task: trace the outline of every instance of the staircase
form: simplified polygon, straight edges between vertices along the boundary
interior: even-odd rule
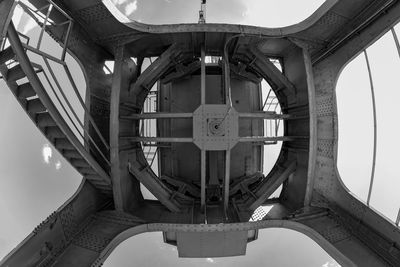
[[[111,180],[107,172],[93,157],[86,147],[79,140],[64,120],[44,88],[37,74],[44,71],[41,66],[31,62],[26,54],[15,29],[12,23],[11,23],[6,34],[11,45],[7,48],[0,52],[0,73],[10,89],[22,107],[38,128],[49,141],[78,172],[84,177],[102,194],[108,197],[112,195],[112,189]],[[21,83],[21,79],[26,82]]]

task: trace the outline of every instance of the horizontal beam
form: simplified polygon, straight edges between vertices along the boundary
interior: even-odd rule
[[[130,119],[134,120],[153,119],[161,119],[180,118],[191,118],[193,117],[193,113],[168,113],[164,112],[160,113],[156,112],[150,112],[152,113],[147,113],[135,114],[127,116],[121,116],[120,119]]]
[[[150,142],[173,143],[187,143],[194,142],[194,139],[190,137],[186,138],[182,137],[152,137],[132,136],[121,136],[120,138],[136,142]],[[243,137],[239,138],[238,142],[265,142],[288,141],[292,141],[296,139],[306,139],[310,137],[304,136],[288,136],[268,137],[258,136],[254,136],[252,137]]]
[[[130,136],[123,136],[119,138],[130,140],[128,141],[141,142],[153,142],[172,143],[189,143],[194,141],[193,138],[184,138],[178,137],[180,138],[172,137],[150,137]]]
[[[127,116],[120,116],[121,119],[133,120],[154,119],[162,119],[185,118],[192,118],[194,113],[178,113],[156,112],[151,112],[149,113],[134,114]],[[239,113],[238,117],[243,118],[266,119],[281,119],[285,120],[294,119],[298,119],[309,118],[306,116],[295,116],[287,114],[278,114],[272,111],[267,111],[263,112],[243,113]]]
[[[304,139],[309,137],[286,136],[271,137],[257,136],[253,136],[251,137],[243,137],[239,138],[239,142],[268,142],[273,141],[271,142],[280,141],[292,141],[295,139]]]
[[[266,111],[264,112],[245,113],[240,113],[238,114],[239,118],[252,118],[269,119],[288,119],[292,118],[292,116],[288,114],[277,114],[276,112]]]

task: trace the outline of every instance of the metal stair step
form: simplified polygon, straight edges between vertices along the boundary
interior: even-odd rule
[[[95,174],[93,175],[97,174],[92,168],[86,167],[77,167],[77,168],[81,174],[83,174],[85,176],[89,174]]]
[[[67,150],[72,150],[76,149],[74,147],[67,138],[63,137],[64,138],[56,138],[53,143],[56,148],[60,150],[64,149]]]
[[[36,119],[36,123],[38,127],[42,128],[50,126],[57,126],[56,122],[54,120],[48,112],[43,112],[45,113],[41,113],[37,114]]]
[[[112,191],[112,189],[110,185],[96,184],[94,184],[92,183],[93,186],[98,189],[106,191]]]
[[[96,175],[91,174],[89,174],[85,176],[86,179],[92,181],[90,182],[101,181],[102,179],[99,175],[95,174]]]
[[[65,138],[65,134],[61,131],[59,127],[55,126],[49,126],[45,128],[45,130],[46,136],[50,138],[51,139],[61,138]]]
[[[12,49],[10,45],[9,47],[4,50],[0,52],[0,65],[4,64],[5,63],[13,58],[14,58],[15,54]]]
[[[82,159],[82,156],[75,150],[64,150],[63,153],[64,157],[71,159]]]
[[[106,183],[102,180],[91,180],[90,183],[91,183],[95,186],[98,187],[102,187],[106,188],[111,187],[111,185]]]
[[[17,94],[18,98],[26,99],[27,98],[32,97],[36,95],[36,93],[30,83],[29,82],[18,86],[17,90]]]
[[[99,190],[101,194],[108,196],[113,195],[113,192],[111,188],[109,189],[97,189]]]
[[[85,160],[81,159],[71,159],[70,162],[73,166],[77,167],[81,168],[79,167],[86,168],[90,168],[90,166]]]
[[[20,79],[27,77],[19,64],[15,66],[8,70],[7,75],[7,80],[12,81],[16,81]]]
[[[27,106],[26,104],[27,110],[27,112],[31,114],[34,114],[46,111],[46,107],[43,104],[39,98],[35,98],[37,99],[27,100]]]

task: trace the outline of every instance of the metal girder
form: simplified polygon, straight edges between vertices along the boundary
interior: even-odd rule
[[[201,179],[200,183],[201,189],[201,210],[202,212],[205,211],[206,206],[206,151],[207,150],[201,149],[200,170]]]
[[[230,69],[232,78],[233,77],[237,77],[242,79],[249,80],[257,84],[261,82],[261,79],[256,75],[253,73],[246,70],[247,66],[247,65],[240,62],[237,65],[230,63]]]
[[[253,61],[248,65],[262,76],[271,86],[275,91],[279,90],[283,90],[287,92],[287,95],[296,95],[296,88],[280,70],[257,48],[252,45],[249,49],[249,53],[254,57]]]
[[[13,251],[0,261],[0,266],[53,266],[57,261],[57,266],[89,266],[93,264],[102,251],[115,236],[121,232],[133,226],[143,223],[143,221],[131,215],[114,211],[108,211],[97,213],[97,210],[106,209],[110,207],[111,202],[105,202],[99,196],[95,189],[87,180],[83,180],[77,191],[70,199],[35,228],[24,240],[20,245],[16,247]]]
[[[289,176],[291,174],[296,171],[296,161],[292,162],[280,172],[276,172],[271,175],[267,176],[263,182],[257,188],[253,194],[258,198],[250,197],[246,204],[250,210],[254,210],[264,203],[264,201],[275,192],[278,188]]]
[[[316,102],[317,118],[316,126],[318,127],[317,136],[318,140],[317,155],[315,162],[316,166],[314,174],[315,178],[311,205],[322,205],[331,207],[338,215],[343,225],[351,226],[350,231],[354,234],[349,241],[341,241],[338,245],[348,250],[348,257],[358,266],[399,266],[399,255],[400,233],[395,224],[391,222],[357,199],[343,186],[343,182],[337,171],[338,143],[337,129],[338,117],[335,96],[336,82],[343,68],[349,61],[368,47],[399,21],[400,3],[396,0],[392,7],[369,23],[368,27],[361,29],[354,34],[319,61],[314,61],[313,72],[315,83],[315,92],[318,97]],[[323,105],[323,99],[332,99],[332,111],[328,113],[318,112]],[[367,259],[371,257],[376,258],[381,262],[376,263]],[[351,245],[354,240],[363,245]],[[361,247],[362,254],[356,250]]]
[[[151,113],[134,114],[127,116],[120,116],[121,119],[131,119],[135,120],[152,119],[163,119],[182,118],[191,118],[193,117],[193,113],[173,113],[159,112],[161,113],[155,112],[153,112]]]
[[[239,138],[239,142],[260,142],[279,141],[292,141],[297,138],[307,138],[305,137],[300,137],[288,136],[272,137],[254,136],[250,137],[241,137]]]
[[[266,111],[264,112],[260,112],[244,113],[240,113],[238,114],[239,118],[248,118],[273,120],[276,119],[293,119],[298,118],[288,114],[277,114],[276,112],[272,111]]]
[[[230,183],[231,163],[231,151],[229,148],[225,153],[225,174],[223,188],[224,192],[223,196],[224,200],[223,205],[225,216],[227,219],[227,214],[229,202],[229,200],[230,192],[229,194],[230,188]]]
[[[146,92],[151,90],[152,87],[157,81],[171,66],[175,65],[174,61],[179,54],[178,44],[173,44],[149,66],[146,69],[130,87],[130,92],[135,95],[139,94],[144,89]]]
[[[120,136],[121,129],[132,127],[132,121],[120,120],[120,113],[125,112],[121,108],[121,102],[124,101],[128,92],[131,79],[135,76],[135,69],[132,65],[134,64],[126,55],[125,47],[119,47],[116,51],[112,85],[110,105],[110,146],[111,178],[113,182],[113,191],[115,208],[120,211],[126,211],[138,204],[142,197],[139,189],[139,185],[136,181],[132,179],[127,167],[129,161],[131,157],[128,151],[122,150],[119,148],[127,145],[127,140],[121,139]]]
[[[199,61],[195,61],[191,63],[190,63],[186,66],[182,64],[179,64],[175,66],[176,71],[169,74],[165,76],[162,80],[163,83],[168,83],[178,79],[180,79],[191,74],[196,71],[201,67],[201,63]]]
[[[154,224],[144,225],[140,230],[135,229],[136,233],[148,231],[211,231],[233,231],[253,229],[270,226],[277,227],[286,227],[300,231],[311,237],[327,250],[334,257],[339,259],[338,262],[345,266],[351,266],[355,264],[362,266],[374,265],[375,266],[383,266],[390,264],[395,266],[399,265],[399,242],[398,229],[382,218],[377,215],[370,215],[374,213],[367,207],[361,205],[357,202],[345,197],[339,191],[338,187],[335,182],[339,183],[339,178],[336,182],[336,161],[337,121],[334,96],[334,88],[330,88],[331,84],[335,84],[336,78],[335,73],[335,69],[340,69],[345,61],[354,56],[359,51],[360,47],[367,45],[373,39],[378,38],[381,33],[389,28],[386,25],[395,23],[399,16],[398,1],[384,0],[380,1],[367,1],[372,3],[372,6],[385,6],[386,3],[392,3],[398,7],[390,9],[383,13],[382,18],[378,16],[379,23],[384,25],[379,27],[369,20],[369,24],[364,26],[372,30],[372,35],[370,31],[365,39],[364,29],[356,28],[352,37],[342,42],[338,48],[328,52],[326,56],[328,60],[323,59],[314,65],[313,71],[310,75],[317,75],[322,73],[322,78],[318,81],[318,85],[316,89],[309,87],[308,90],[312,90],[317,92],[318,98],[332,93],[333,99],[328,103],[332,105],[332,114],[320,116],[315,115],[315,121],[310,119],[309,124],[313,127],[318,127],[317,136],[310,132],[310,140],[314,144],[319,143],[317,159],[311,158],[313,162],[306,163],[306,160],[297,166],[296,173],[296,179],[300,180],[304,179],[307,168],[309,174],[318,177],[315,181],[315,186],[312,182],[310,185],[310,198],[314,199],[315,194],[311,194],[313,190],[318,190],[322,192],[328,197],[331,204],[337,201],[344,208],[349,209],[349,215],[344,215],[333,208],[334,212],[323,211],[320,213],[306,213],[300,216],[296,215],[291,221],[285,220],[269,220],[254,224],[247,223],[243,224],[198,225],[190,224],[192,225],[168,224],[164,223],[155,225]],[[318,33],[329,27],[330,35],[326,34],[326,41],[331,43],[340,37],[336,35],[339,28],[332,26],[344,26],[336,21],[344,17],[351,17],[356,15],[362,11],[360,7],[368,6],[363,1],[330,1],[325,6],[324,13],[319,12],[310,19],[306,23],[299,26],[282,29],[265,29],[254,27],[250,28],[245,26],[225,25],[221,25],[217,26],[212,24],[199,25],[155,26],[143,26],[139,29],[146,31],[153,31],[155,36],[160,40],[157,50],[150,50],[153,54],[165,48],[159,44],[168,44],[173,40],[183,40],[186,33],[193,36],[193,30],[205,35],[210,31],[214,32],[206,37],[210,37],[217,32],[225,31],[231,33],[256,34],[263,38],[273,37],[269,41],[273,42],[272,39],[278,40],[283,40],[290,36],[298,36],[311,39],[311,45],[318,37]],[[299,91],[297,96],[295,88],[289,89],[290,85],[284,80],[285,75],[278,73],[268,65],[268,59],[263,55],[264,50],[261,57],[250,57],[250,60],[255,59],[248,68],[253,68],[254,72],[261,74],[269,83],[274,84],[274,89],[284,91],[284,94],[279,94],[283,97],[292,94],[305,103],[299,101],[298,106],[317,105],[323,106],[307,100],[305,87],[298,87]],[[123,39],[130,35],[129,39],[136,34],[141,34],[141,36],[148,37],[146,34],[134,32],[130,33],[127,29],[123,34],[121,28],[125,25],[118,25],[110,23],[111,27],[104,31],[97,33],[93,33],[95,28],[101,29],[101,26],[104,20],[94,21],[90,26],[82,22],[85,28],[81,32],[89,32],[93,36],[105,37],[102,35],[111,34],[110,40],[114,37],[114,42],[110,41],[110,43],[117,44]],[[101,236],[96,236],[96,231],[87,231],[83,230],[77,237],[75,246],[86,244],[87,239],[101,240],[102,244],[98,250],[102,249],[112,237],[107,235]],[[77,255],[86,253],[91,249],[86,247],[85,249],[79,249],[62,254],[66,256],[61,263],[68,265],[80,265],[78,266],[90,265],[89,262],[72,262],[78,259]],[[168,215],[163,206],[158,204],[159,208],[158,219],[163,220],[166,213],[170,221],[178,222],[186,220],[186,214],[175,215],[177,214]],[[159,77],[160,73],[154,73],[157,77],[145,76],[138,87],[137,91],[143,92],[149,88]],[[282,160],[285,166],[296,156],[300,159],[304,154],[299,153],[300,147],[292,147],[290,151],[290,156]],[[78,9],[74,10],[74,4],[67,2],[66,7],[72,9],[68,12],[82,20],[82,15],[76,15],[82,11]],[[59,229],[59,220],[64,221],[61,215],[56,222],[54,219],[49,220],[50,229]],[[44,242],[43,246],[36,246],[36,249],[41,248],[42,255],[49,255],[50,246]],[[112,245],[101,253],[102,258],[112,250]],[[160,66],[166,70],[171,66],[166,60]],[[83,203],[93,204],[97,202],[87,197]],[[338,10],[333,10],[337,7],[348,13],[343,17]],[[103,12],[104,6],[100,5],[93,5],[89,8],[98,8]],[[96,255],[92,254],[88,257],[80,257],[87,260],[97,257],[98,253]],[[352,20],[345,25],[351,28],[354,26]],[[244,37],[251,45],[252,37]],[[94,262],[94,266],[101,265],[101,260]],[[291,127],[292,134],[296,136],[295,127]],[[306,223],[301,226],[297,223],[293,225],[293,221]],[[103,225],[97,225],[94,229],[98,227],[110,230]],[[106,93],[110,91],[108,87],[102,87]],[[89,57],[102,59],[102,57],[93,57],[91,53],[88,53]],[[311,203],[312,205],[319,204],[318,199]],[[143,166],[140,166],[139,173],[144,172]],[[139,23],[133,22],[131,26],[135,27]],[[314,35],[307,35],[307,31],[315,33]],[[291,107],[291,111],[295,113],[296,107]],[[111,15],[105,9],[104,15]],[[295,62],[288,62],[302,64],[302,60]],[[68,233],[68,227],[61,229]],[[147,176],[143,176],[144,181],[148,181]],[[280,50],[276,54],[283,54],[284,52]],[[220,47],[221,43],[215,42],[216,45]],[[105,207],[95,206],[99,209],[103,209]],[[252,137],[246,140],[253,142]],[[150,44],[144,40],[142,44]],[[353,13],[346,11],[354,9]],[[76,225],[73,219],[71,225]],[[15,264],[22,267],[25,264]],[[156,35],[161,32],[169,34],[164,34]],[[97,69],[90,66],[90,70]],[[350,2],[355,2],[354,7]],[[324,64],[329,66],[324,69]],[[287,77],[292,77],[286,72]],[[321,236],[326,238],[321,241]],[[1,4],[8,0],[2,0]],[[346,8],[349,6],[358,8]],[[317,108],[315,112],[321,112]],[[127,139],[127,145],[131,141]],[[91,9],[92,13],[99,14],[95,12]],[[133,98],[138,95],[132,94]],[[112,219],[117,216],[111,215]],[[118,239],[120,242],[121,238],[119,235]],[[306,138],[304,137],[293,137],[296,138]],[[289,143],[284,149],[289,147]],[[332,167],[328,171],[328,166]],[[269,179],[265,179],[267,184]],[[174,199],[174,194],[170,197]],[[145,204],[142,209],[146,209]],[[341,34],[347,34],[347,31]],[[341,48],[347,46],[344,50]],[[144,47],[143,49],[139,51],[145,51]],[[301,132],[301,135],[307,133]],[[306,224],[311,227],[305,227]],[[385,258],[386,262],[381,259]],[[211,41],[209,45],[213,45]],[[196,46],[195,42],[192,46]],[[107,114],[107,110],[103,113]],[[380,258],[377,254],[381,254]]]
[[[180,206],[176,199],[174,199],[174,192],[165,186],[162,181],[158,179],[155,175],[151,175],[147,168],[140,170],[140,166],[136,164],[131,164],[131,162],[128,166],[129,172],[140,182],[157,198],[160,202],[172,212],[177,212],[181,211]]]
[[[301,223],[317,231],[326,241],[329,245],[334,247],[345,257],[351,261],[350,266],[400,266],[400,251],[398,246],[390,240],[385,239],[364,223],[346,212],[332,203],[334,205],[328,208],[320,209],[321,212],[311,212],[306,209],[289,217],[288,219]]]
[[[193,142],[193,138],[173,137],[146,137],[128,136],[122,136],[119,138],[130,140],[128,141],[137,142],[152,142],[171,143],[188,143]]]
[[[189,193],[195,197],[200,197],[200,193],[199,188],[194,185],[189,183],[184,179],[175,177],[171,177],[166,175],[162,175],[160,178],[161,180],[166,182],[172,185],[180,188],[179,190],[183,191],[183,193]]]
[[[340,30],[340,35],[333,39],[333,41],[327,45],[325,45],[325,49],[323,49],[313,57],[312,63],[316,64],[321,61],[333,54],[333,53],[339,49],[355,36],[359,35],[360,32],[374,22],[375,19],[381,15],[386,13],[388,9],[392,8],[392,5],[396,4],[397,0],[384,0],[380,1],[372,1],[367,7],[354,17],[347,27]]]
[[[231,184],[230,189],[230,196],[232,196],[238,192],[239,191],[244,191],[248,193],[253,194],[253,192],[249,189],[249,185],[256,182],[257,181],[264,177],[262,173],[260,172],[258,172],[254,174],[249,176],[241,177],[237,179]]]

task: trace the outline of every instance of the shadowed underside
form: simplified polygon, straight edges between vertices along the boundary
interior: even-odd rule
[[[347,62],[399,21],[400,5],[397,1],[343,1],[329,0],[308,19],[297,25],[279,29],[272,29],[235,25],[213,24],[145,25],[135,22],[128,22],[112,8],[109,0],[65,1],[30,0],[39,12],[52,21],[44,30],[78,60],[84,70],[87,83],[85,137],[98,136],[84,145],[77,140],[52,102],[37,75],[41,67],[31,63],[10,19],[14,1],[0,0],[0,21],[1,39],[8,38],[11,47],[0,52],[0,70],[8,85],[39,129],[85,178],[75,195],[47,219],[0,263],[4,266],[99,266],[119,243],[136,234],[151,231],[163,231],[165,242],[177,245],[180,256],[187,257],[223,256],[244,254],[247,242],[256,240],[258,228],[281,227],[297,230],[312,238],[343,266],[400,266],[400,234],[397,227],[351,196],[344,187],[336,170],[337,144],[337,113],[335,99],[335,82],[341,70]],[[282,140],[282,148],[277,162],[269,173],[262,173],[262,158],[264,145]],[[282,115],[264,110],[261,95],[261,79],[270,85],[280,104]],[[144,145],[156,146],[158,153],[158,174],[151,168],[144,152]],[[264,121],[280,120],[284,128],[282,136],[270,136],[264,129]],[[271,211],[258,222],[248,222],[257,207],[273,204]],[[157,130],[145,137],[141,128],[145,119],[156,120]],[[145,113],[146,98],[155,91],[157,102],[156,112]],[[139,185],[144,185],[158,200],[145,200]],[[103,67],[106,60],[114,61],[113,74],[104,74]],[[269,197],[282,185],[282,191],[277,199]],[[101,141],[102,136],[108,145],[99,148],[93,147]],[[147,68],[143,63],[146,58],[155,58]],[[212,57],[216,60],[207,64],[206,57]],[[27,84],[17,83],[22,78],[27,78]],[[9,60],[15,60],[15,66],[8,67]],[[73,26],[69,27],[64,21],[73,21]],[[279,60],[280,70],[272,60]],[[50,2],[53,10],[48,12]]]

